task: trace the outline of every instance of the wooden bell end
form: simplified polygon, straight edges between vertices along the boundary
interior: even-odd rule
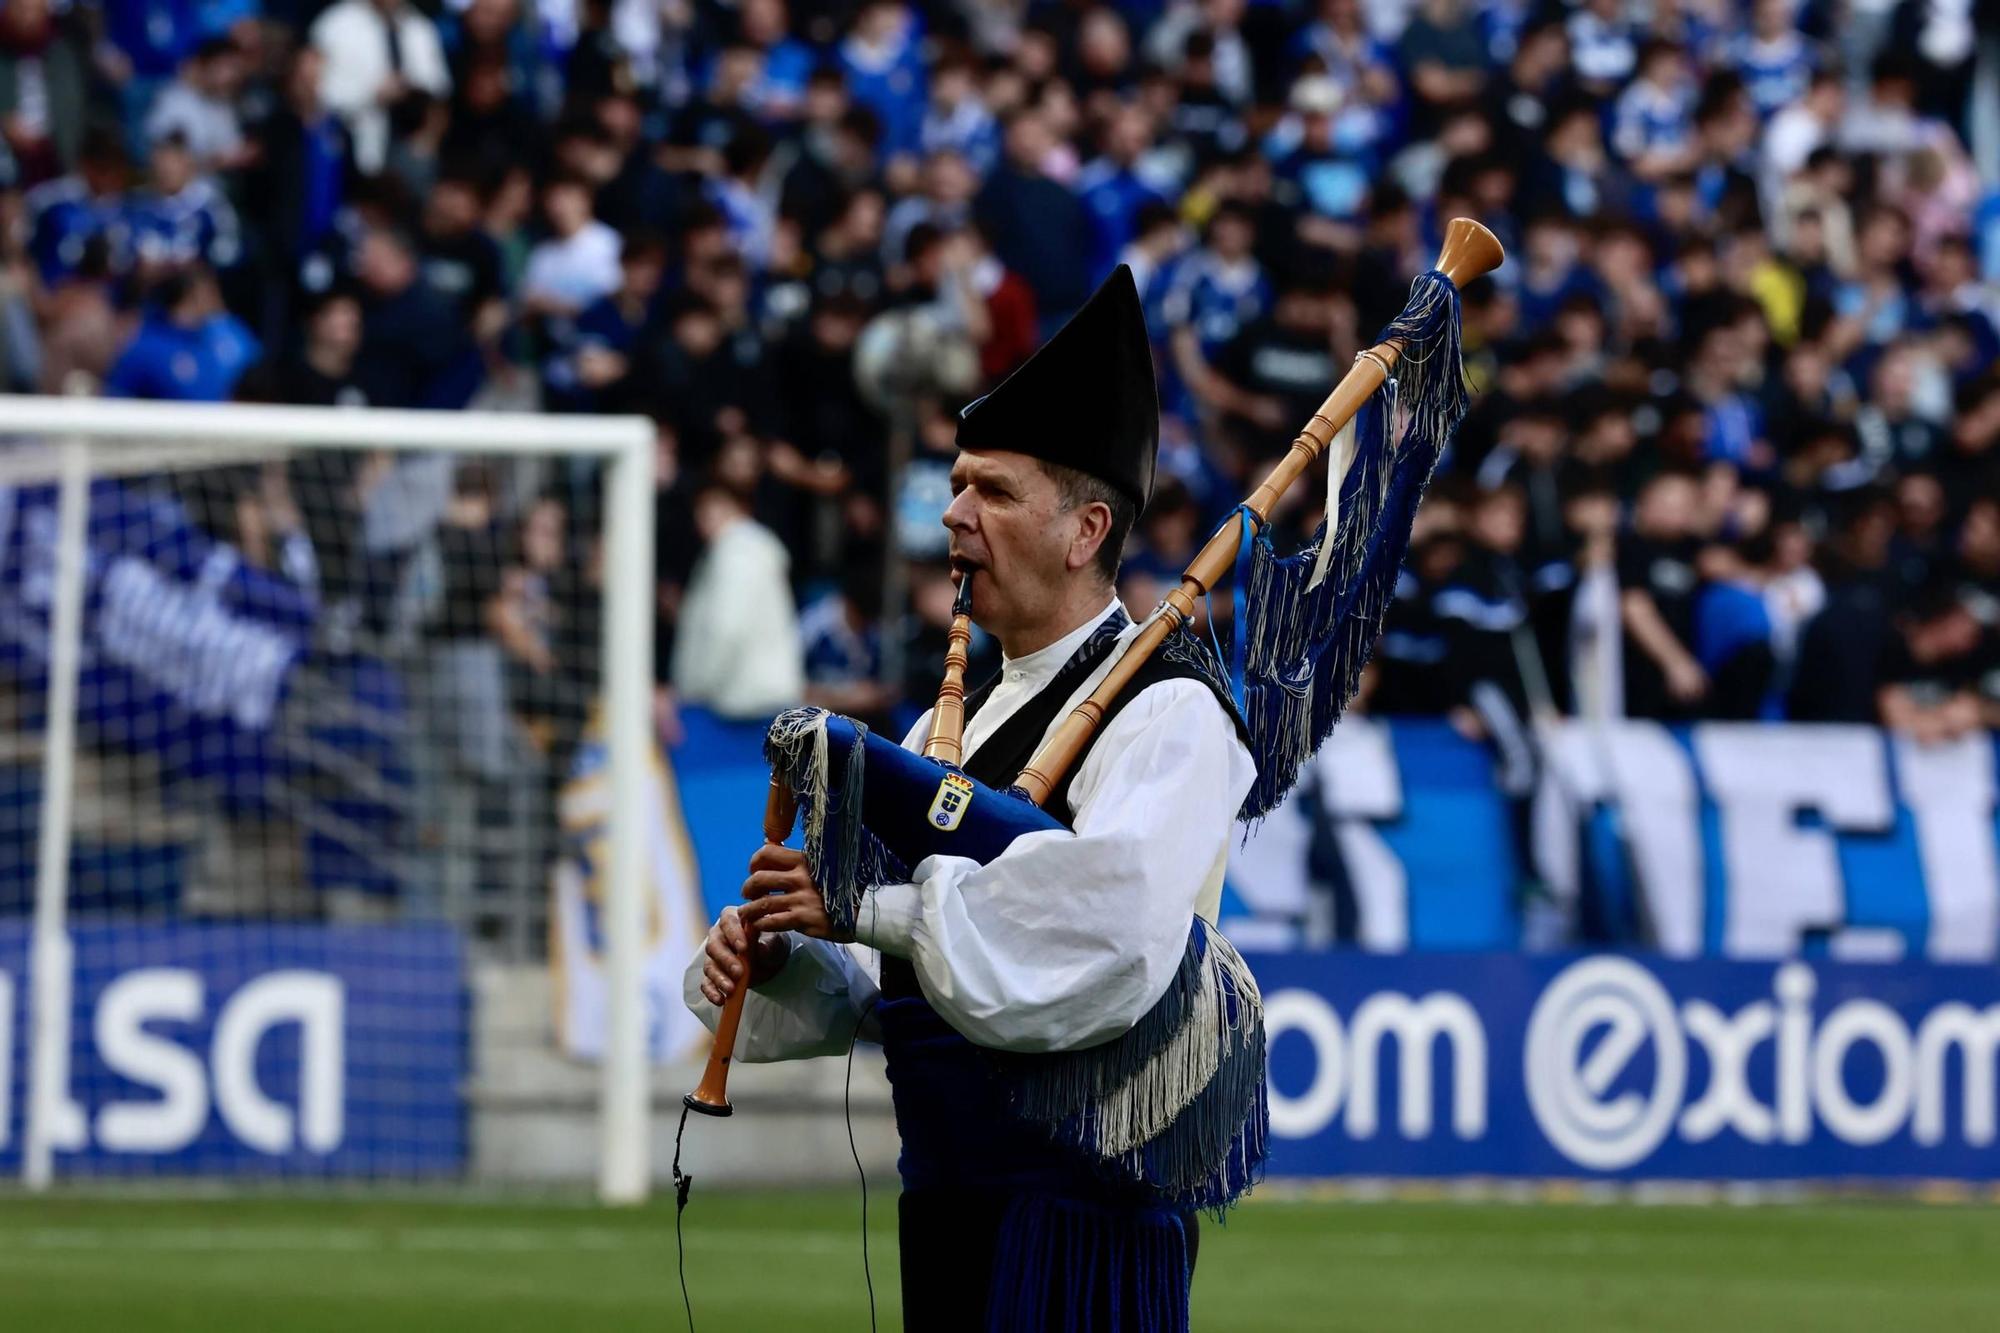
[[[1445,237],[1436,266],[1460,289],[1473,280],[1499,267],[1505,258],[1504,249],[1495,235],[1485,226],[1470,218],[1458,217],[1447,223]]]

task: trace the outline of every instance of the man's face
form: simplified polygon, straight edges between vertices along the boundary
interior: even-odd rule
[[[368,288],[379,296],[393,296],[407,289],[415,279],[415,263],[408,250],[401,241],[384,232],[372,231],[364,238],[356,263],[357,275]]]
[[[1003,637],[1011,627],[1038,623],[1059,602],[1072,571],[1068,562],[1084,509],[1065,511],[1057,485],[1034,459],[1022,454],[1001,451],[961,452],[951,472],[954,497],[942,519],[950,532],[949,555],[955,570],[975,572],[973,615],[982,626]]]
[[[1151,133],[1150,119],[1142,112],[1134,108],[1126,108],[1114,117],[1110,124],[1106,139],[1106,152],[1114,160],[1128,165],[1137,160],[1146,150]]]
[[[1039,114],[1021,114],[1009,128],[1007,142],[1009,154],[1020,169],[1032,172],[1038,172],[1052,145],[1050,133]]]
[[[659,291],[664,276],[664,261],[655,254],[642,252],[627,257],[622,264],[623,288],[627,295],[638,301],[650,301]]]
[[[425,222],[427,231],[436,236],[455,236],[470,231],[477,222],[479,215],[479,198],[468,183],[454,180],[441,180],[434,187],[426,204]]]
[[[357,302],[343,297],[328,301],[314,317],[311,326],[311,337],[332,354],[351,357],[359,347],[362,335],[361,311]]]
[[[544,207],[551,229],[560,237],[567,238],[580,230],[590,218],[590,199],[588,194],[580,188],[570,183],[562,183],[548,189],[544,198]]]
[[[675,339],[693,358],[700,359],[709,356],[721,342],[722,326],[715,316],[705,311],[687,311],[673,325]]]
[[[160,194],[170,197],[178,194],[190,184],[195,173],[193,156],[185,147],[174,141],[166,141],[154,146],[152,160],[153,183]]]
[[[1474,512],[1473,528],[1476,539],[1490,551],[1512,553],[1521,546],[1525,525],[1525,515],[1521,499],[1509,491],[1488,497]]]
[[[946,151],[936,155],[928,165],[928,186],[932,198],[943,204],[952,205],[965,203],[973,198],[979,188],[979,179],[963,158],[955,152]]]
[[[246,64],[243,55],[233,49],[227,52],[218,54],[210,63],[211,90],[214,95],[226,98],[233,97],[241,91],[246,79]]]
[[[1653,482],[1642,495],[1635,520],[1641,531],[1657,540],[1675,540],[1687,534],[1692,529],[1697,499],[1696,489],[1690,480],[1680,477],[1663,477]]]
[[[739,46],[725,50],[718,65],[715,88],[711,93],[719,102],[733,102],[757,81],[761,74],[763,61],[761,53],[753,47]]]
[[[1254,241],[1254,231],[1245,219],[1234,213],[1217,218],[1211,233],[1211,247],[1220,258],[1229,261],[1241,260],[1250,254]]]

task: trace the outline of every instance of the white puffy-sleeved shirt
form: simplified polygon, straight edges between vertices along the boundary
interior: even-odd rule
[[[878,991],[865,955],[869,948],[910,960],[932,1005],[962,1035],[981,1046],[1020,1051],[1068,1050],[1105,1041],[1126,1031],[1162,995],[1183,954],[1191,914],[1215,919],[1234,817],[1256,774],[1232,722],[1206,685],[1190,678],[1151,684],[1123,708],[1097,738],[1070,787],[1074,829],[1025,834],[985,866],[961,857],[934,855],[916,866],[912,882],[877,886],[860,903],[856,949],[791,935],[791,953],[779,975],[746,996],[734,1058],[754,1062],[843,1053],[859,1028],[864,1040],[876,1037],[867,1013]],[[1073,632],[1038,652],[1005,661],[1000,681],[964,732],[965,753],[973,755],[1003,722],[1047,686],[1110,610],[1110,604]],[[684,976],[684,999],[712,1030],[719,1012],[700,995],[702,956],[698,953]],[[1114,652],[1075,690],[1050,730],[1110,672]],[[905,748],[919,749],[931,723],[927,713],[904,740]]]

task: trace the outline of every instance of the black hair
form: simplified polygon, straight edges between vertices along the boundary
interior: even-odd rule
[[[640,260],[649,260],[664,265],[671,259],[671,244],[664,233],[648,228],[640,227],[624,234],[621,251],[621,263],[628,263]]]
[[[1171,206],[1157,200],[1149,199],[1138,207],[1134,215],[1133,234],[1138,237],[1144,237],[1158,228],[1176,226],[1179,218]]]
[[[945,238],[945,231],[933,223],[921,222],[912,226],[905,237],[902,257],[905,263],[917,263],[933,248],[940,244]]]
[[[773,149],[772,139],[768,132],[753,124],[746,124],[733,135],[723,150],[725,171],[732,176],[742,175],[758,170],[771,156]]]

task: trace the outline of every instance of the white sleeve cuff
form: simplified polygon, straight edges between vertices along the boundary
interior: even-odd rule
[[[922,890],[914,882],[878,885],[865,894],[857,912],[856,935],[858,942],[875,948],[888,955],[906,959],[912,957],[916,929],[922,913]]]

